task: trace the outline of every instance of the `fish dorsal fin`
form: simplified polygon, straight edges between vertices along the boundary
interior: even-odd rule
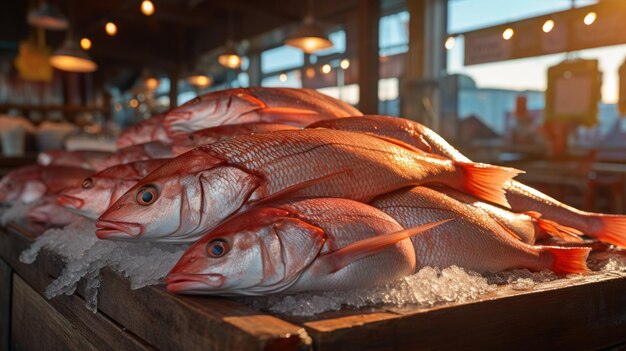
[[[352,172],[350,169],[346,169],[313,179],[299,183],[281,190],[275,193],[259,199],[257,200],[249,201],[247,207],[256,207],[287,198],[291,198],[306,197],[306,195],[300,192],[317,185],[323,184],[324,182]]]
[[[521,237],[519,236],[513,231],[509,228],[504,225],[497,220],[494,220],[503,230],[517,240],[522,241]]]
[[[333,273],[360,259],[373,255],[405,239],[415,236],[454,219],[447,219],[441,221],[435,222],[404,230],[392,233],[380,235],[357,241],[337,250],[324,254],[321,258],[327,261],[324,267],[328,267],[329,273]]]
[[[247,92],[243,91],[241,91],[231,96],[231,99],[234,98],[240,99],[245,101],[252,105],[256,105],[260,108],[266,108],[267,104],[255,96]]]
[[[421,153],[425,153],[425,151],[421,150],[416,147],[399,140],[392,138],[376,134],[369,132],[367,132],[363,134],[365,134],[385,141],[396,145],[414,152]]]
[[[303,109],[284,107],[266,107],[259,111],[260,112],[265,114],[276,115],[317,115],[320,114],[316,111],[307,109]]]

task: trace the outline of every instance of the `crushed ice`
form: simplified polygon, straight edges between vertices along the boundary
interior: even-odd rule
[[[50,298],[63,294],[71,295],[75,292],[77,285],[82,279],[86,279],[85,298],[86,304],[89,309],[95,312],[97,308],[97,291],[100,285],[100,271],[105,268],[109,268],[121,275],[128,278],[132,289],[138,289],[148,285],[159,284],[187,249],[188,245],[163,244],[155,243],[100,240],[95,236],[95,222],[86,219],[82,219],[62,228],[50,229],[43,233],[31,246],[20,255],[20,261],[24,263],[31,263],[35,261],[40,250],[44,248],[60,255],[66,264],[58,278],[53,281],[46,289],[45,293],[46,297]]]
[[[0,224],[5,225],[11,222],[18,222],[25,218],[28,211],[35,203],[16,203],[9,206],[3,206],[0,210]]]
[[[556,280],[557,276],[550,271],[534,272],[519,270],[483,275],[453,266],[443,269],[425,267],[415,274],[385,286],[345,291],[334,291],[260,297],[237,298],[255,309],[298,316],[307,316],[348,307],[355,308],[385,305],[397,307],[408,305],[420,307],[428,307],[442,303],[474,300],[504,285],[514,290],[533,290],[540,284]],[[101,282],[100,275],[101,269],[108,268],[129,279],[132,289],[162,283],[163,279],[189,246],[185,245],[99,240],[95,235],[95,226],[93,221],[82,219],[62,228],[50,229],[45,232],[26,250],[19,256],[23,263],[33,263],[42,248],[59,254],[66,264],[60,276],[47,287],[45,294],[49,298],[63,294],[73,294],[80,280],[85,280],[85,304],[92,311],[97,311],[97,293]],[[626,272],[626,253],[612,251],[595,255],[589,262],[590,268],[597,274]],[[26,210],[10,209],[17,214]]]

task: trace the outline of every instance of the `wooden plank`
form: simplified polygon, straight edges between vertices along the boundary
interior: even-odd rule
[[[10,266],[7,263],[0,259],[0,351],[9,351],[10,340],[11,300],[11,295],[12,273]]]
[[[123,328],[102,314],[95,314],[86,309],[84,300],[76,295],[68,296],[64,295],[55,298],[48,301],[48,304],[58,312],[65,319],[72,321],[74,329],[86,339],[92,341],[101,350],[147,350],[151,348],[138,338],[127,331],[122,330]],[[36,261],[31,269],[23,269],[29,267],[12,259],[11,264],[15,265],[19,264],[20,269],[16,270],[19,273],[27,280],[37,292],[41,295],[46,287],[51,283],[53,279],[43,267],[55,267],[59,263],[51,259],[46,259],[44,255],[41,260]],[[0,250],[5,248],[12,249],[16,255],[23,250],[9,247],[0,241]],[[0,238],[4,235],[0,232]]]
[[[166,350],[187,350],[264,349],[269,350],[277,348],[284,350],[306,349],[310,347],[310,340],[304,328],[263,313],[258,312],[232,300],[216,298],[198,298],[173,295],[157,287],[148,287],[137,290],[131,290],[128,281],[111,272],[104,271],[99,296],[99,310],[104,314],[156,348]],[[0,255],[27,281],[38,291],[43,291],[49,282],[43,278],[48,276],[57,277],[60,271],[60,262],[51,255],[44,252],[32,266],[20,263],[17,257],[29,244],[30,240],[17,232],[23,230],[16,227],[12,227],[0,235]],[[56,297],[52,302],[63,297]]]
[[[429,308],[414,308],[394,309],[389,313],[376,313],[328,319],[314,319],[304,324],[313,340],[316,350],[341,350],[347,348],[363,350],[448,349],[473,349],[486,345],[494,349],[564,349],[583,350],[603,348],[626,342],[626,275],[621,273],[612,278],[606,275],[586,277],[570,280],[562,280],[546,283],[532,291],[516,291],[505,287],[476,301],[450,304]]]
[[[100,311],[159,349],[175,350],[188,349],[306,349],[312,340],[315,350],[397,350],[431,348],[460,349],[485,347],[503,349],[596,349],[626,343],[626,272],[590,275],[538,284],[532,290],[516,291],[509,287],[502,287],[476,301],[444,304],[428,308],[387,308],[383,307],[330,312],[307,318],[271,316],[251,309],[229,299],[173,296],[159,287],[149,287],[134,291],[130,290],[128,282],[113,273],[104,271],[100,297]],[[52,255],[45,254],[32,267],[16,262],[16,255],[28,245],[29,239],[17,234],[15,227],[6,234],[0,233],[0,254],[18,273],[36,280],[37,275],[58,274],[58,264]]]
[[[77,332],[70,321],[64,317],[51,306],[35,291],[26,284],[19,276],[15,275],[14,279],[12,299],[12,347],[17,350],[60,350],[97,350],[99,349]]]

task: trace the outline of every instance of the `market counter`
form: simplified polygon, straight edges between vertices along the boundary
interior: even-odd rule
[[[0,229],[0,351],[19,350],[302,350],[402,350],[421,348],[448,349],[496,348],[501,349],[561,349],[582,350],[624,345],[626,341],[626,273],[611,273],[565,279],[537,285],[533,290],[516,291],[505,285],[475,301],[440,305],[429,308],[376,308],[330,312],[311,317],[276,316],[254,310],[240,303],[224,298],[189,297],[170,294],[161,287],[148,287],[132,291],[127,280],[107,271],[103,272],[98,299],[98,314],[86,309],[81,285],[74,295],[46,299],[42,293],[60,272],[62,265],[59,258],[47,252],[41,253],[33,265],[19,263],[19,255],[35,238],[34,231],[14,224]]]

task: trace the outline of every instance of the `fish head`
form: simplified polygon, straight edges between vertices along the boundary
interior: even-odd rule
[[[97,219],[109,206],[113,202],[134,185],[137,181],[137,179],[114,178],[96,175],[84,179],[80,186],[67,188],[62,191],[58,196],[57,203],[71,211],[91,219]]]
[[[47,187],[41,179],[40,172],[40,166],[26,166],[15,170],[9,173],[0,180],[0,203],[12,203],[17,202],[30,203],[39,199],[46,193]]]
[[[175,237],[179,234],[187,234],[193,232],[198,226],[206,209],[203,202],[202,173],[214,167],[222,161],[199,149],[195,149],[167,162],[140,180],[119,198],[98,218],[96,235],[102,239],[135,240],[152,240],[169,241],[164,237]]]
[[[262,101],[252,95],[244,89],[231,89],[223,91],[212,93],[197,97],[170,111],[166,115],[164,123],[165,130],[170,137],[176,137],[189,132],[226,124],[242,123],[237,119],[242,115],[263,108],[266,106]]]
[[[248,295],[261,295],[283,291],[293,284],[318,255],[326,239],[326,235],[322,230],[295,217],[286,210],[274,208],[260,208],[249,211],[231,219],[207,234],[188,249],[166,278],[167,289],[172,292],[195,294]]]

